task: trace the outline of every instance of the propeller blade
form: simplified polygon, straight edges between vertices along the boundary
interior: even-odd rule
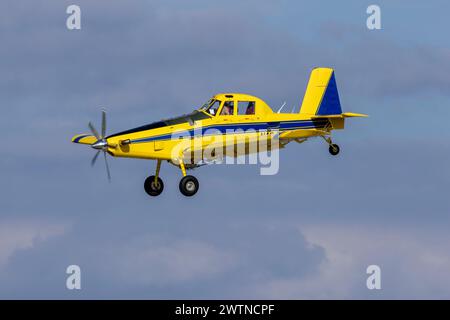
[[[99,140],[101,139],[100,135],[99,135],[97,130],[95,128],[91,122],[90,121],[88,125],[93,135]]]
[[[101,138],[104,138],[106,135],[106,112],[103,108],[102,110],[102,120],[101,135],[102,133]]]
[[[103,151],[105,162],[106,169],[107,173],[108,181],[111,182],[111,178],[110,171],[107,159],[107,156],[105,151]]]
[[[98,156],[99,155],[101,151],[99,149],[94,156],[91,161],[91,166],[93,167],[95,164],[97,160]]]

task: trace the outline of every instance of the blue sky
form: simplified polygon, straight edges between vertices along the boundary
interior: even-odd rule
[[[66,8],[72,1],[3,1],[0,5],[0,91],[2,147],[0,193],[0,298],[286,298],[290,299],[311,298],[450,298],[449,197],[449,160],[450,50],[446,24],[449,5],[446,1],[264,1],[121,1],[76,1],[82,11],[82,30],[70,31],[65,28]],[[87,121],[100,122],[100,107],[107,107],[110,133],[191,111],[217,92],[238,91],[258,95],[276,109],[286,100],[288,108],[300,105],[311,68],[318,66],[334,67],[343,110],[370,114],[370,118],[349,120],[346,130],[335,132],[334,139],[341,147],[341,155],[332,159],[322,140],[312,140],[300,145],[289,145],[281,154],[280,172],[274,176],[260,176],[258,166],[207,166],[192,172],[200,179],[200,191],[194,198],[186,199],[177,191],[181,172],[167,163],[161,168],[166,190],[159,198],[149,198],[143,191],[143,179],[154,172],[155,164],[149,161],[110,158],[113,181],[109,185],[101,161],[92,169],[89,164],[93,150],[69,143],[72,135],[87,131]],[[65,268],[72,263],[82,267],[82,291],[67,291]],[[376,2],[382,9],[382,31],[366,30],[366,6]],[[372,263],[382,267],[382,291],[369,291],[366,287],[366,267]]]

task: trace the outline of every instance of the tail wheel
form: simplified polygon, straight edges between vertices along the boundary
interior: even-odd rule
[[[329,153],[334,156],[337,156],[335,155],[339,154],[340,150],[339,146],[336,144],[331,144],[329,147]]]
[[[164,185],[162,179],[158,177],[156,183],[155,180],[155,176],[150,176],[145,180],[144,184],[144,188],[147,194],[151,196],[157,196],[161,194],[164,188]]]
[[[180,180],[179,186],[180,192],[184,195],[189,197],[195,195],[197,192],[199,188],[199,183],[197,179],[193,176],[187,175]]]

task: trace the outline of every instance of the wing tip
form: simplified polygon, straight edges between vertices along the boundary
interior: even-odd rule
[[[90,144],[94,142],[95,142],[95,137],[89,134],[79,134],[74,136],[73,136],[71,140],[72,144],[73,143]]]

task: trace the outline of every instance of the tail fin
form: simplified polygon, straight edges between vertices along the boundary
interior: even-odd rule
[[[329,68],[316,68],[312,70],[302,104],[300,108],[300,113],[305,114],[321,116],[322,115],[338,115],[342,114],[342,111],[337,88],[333,69]]]

